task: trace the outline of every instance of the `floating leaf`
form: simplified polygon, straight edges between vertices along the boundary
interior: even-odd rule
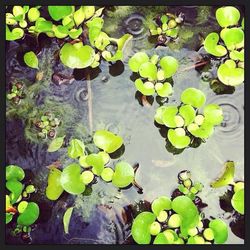
[[[136,89],[144,95],[147,96],[153,95],[155,92],[155,87],[153,83],[148,81],[149,82],[142,83],[144,82],[140,79],[136,79],[135,84]]]
[[[38,69],[38,59],[36,55],[33,51],[31,51],[24,54],[24,61],[26,64],[28,66],[32,68]]]
[[[98,17],[97,17],[95,18],[94,18],[86,23],[88,28],[89,28],[89,40],[91,45],[94,46],[95,46],[94,41],[95,43],[95,39],[97,39],[101,32],[101,30],[103,26],[104,20],[102,18]]]
[[[26,208],[23,212],[23,213],[19,215],[19,217],[17,219],[17,223],[20,225],[25,226],[29,226],[31,225],[38,219],[40,211],[38,206],[37,204],[33,202],[29,202]]]
[[[175,106],[167,106],[162,113],[162,120],[165,125],[170,128],[175,128],[176,126],[175,117],[178,112],[178,108]]]
[[[81,179],[85,185],[86,185],[90,184],[93,180],[94,179],[94,175],[92,171],[87,170],[83,172],[82,171],[81,178]]]
[[[83,45],[82,42],[79,42],[74,44],[66,43],[64,44],[60,51],[60,58],[63,64],[71,68],[85,68],[91,65],[94,61],[95,52],[93,48],[88,45]]]
[[[181,232],[183,236],[187,236],[187,233],[188,229],[195,227],[196,227],[199,221],[199,213],[197,208],[191,199],[186,196],[177,196],[172,202],[172,208],[175,212],[181,216]]]
[[[88,155],[86,158],[86,163],[90,166],[92,166],[95,174],[99,176],[100,176],[104,168],[104,163],[103,159],[101,155],[92,153],[93,154]]]
[[[173,92],[173,89],[171,84],[167,82],[163,83],[164,84],[160,83],[156,83],[155,88],[158,95],[162,97],[166,97],[170,96]]]
[[[27,207],[28,206],[28,202],[26,201],[21,201],[18,205],[18,211],[19,213],[23,213]]]
[[[12,29],[12,30],[11,32],[9,28],[6,24],[6,40],[11,41],[19,39],[23,37],[24,36],[24,32],[23,29],[19,28],[16,28]]]
[[[223,113],[221,107],[216,104],[210,104],[206,106],[205,105],[204,111],[204,115],[206,120],[213,125],[220,125],[223,120]]]
[[[239,190],[235,193],[234,194],[231,200],[231,203],[234,209],[239,213],[243,215],[244,215],[244,188]]]
[[[54,167],[53,166],[50,170],[48,178],[48,185],[46,189],[46,195],[48,199],[53,200],[57,200],[63,192],[63,188],[60,181],[61,176],[62,172],[56,168]]]
[[[43,20],[43,18],[38,18],[35,23],[35,30],[37,33],[46,32],[51,32],[53,27],[53,23],[50,21]]]
[[[226,85],[232,86],[236,86],[244,82],[244,69],[242,68],[236,68],[236,65],[234,61],[232,60],[227,60],[225,63],[220,65],[217,72],[218,77],[220,81]]]
[[[147,78],[151,80],[156,80],[157,78],[157,67],[151,62],[146,62],[142,64],[141,65],[139,68],[139,73],[141,77]]]
[[[156,113],[154,117],[155,121],[159,124],[164,125],[164,122],[162,120],[162,115],[164,111],[165,111],[167,107],[165,106],[161,106],[156,109]]]
[[[134,239],[137,244],[149,244],[151,240],[150,227],[151,224],[155,221],[156,217],[153,213],[149,212],[143,212],[136,216],[136,217],[133,222],[131,231],[133,239]]]
[[[213,32],[212,32],[205,38],[204,45],[205,50],[210,54],[215,56],[217,57],[221,57],[227,54],[227,51],[225,47],[221,45],[218,45],[219,39],[219,35],[217,33]]]
[[[240,28],[232,28],[228,29],[225,29],[223,33],[222,38],[225,43],[225,44],[229,50],[234,50],[237,45],[242,43],[244,40],[244,33],[242,29]]]
[[[56,26],[53,26],[53,31],[56,37],[61,39],[67,37],[68,35],[68,31],[67,27],[60,25]]]
[[[33,7],[29,9],[28,14],[28,18],[30,22],[35,22],[40,16],[40,12],[37,8]]]
[[[154,238],[153,244],[173,244],[174,240],[168,240],[165,235],[164,233],[158,233],[160,234],[156,235],[155,240]]]
[[[181,101],[186,104],[190,104],[192,106],[196,108],[199,108],[204,105],[206,101],[206,97],[204,93],[198,89],[194,88],[188,88],[184,90],[181,95]]]
[[[72,6],[48,6],[48,11],[51,17],[56,21],[58,21],[69,15],[73,12],[73,10]]]
[[[92,17],[95,13],[95,6],[85,6],[81,7],[83,8],[84,15],[86,19],[88,19]]]
[[[217,9],[216,12],[216,18],[218,22],[221,27],[226,27],[234,25],[237,25],[240,18],[240,13],[238,9],[234,7],[230,6],[225,6],[227,7],[222,7]]]
[[[149,59],[148,55],[144,52],[138,52],[135,54],[129,59],[128,64],[130,68],[133,72],[138,72],[141,65],[149,61]]]
[[[7,181],[12,180],[16,180],[20,181],[24,179],[25,175],[24,171],[23,170],[23,169],[16,165],[8,165],[6,168],[6,179]]]
[[[171,208],[171,201],[168,197],[164,196],[162,196],[154,200],[151,206],[151,208],[153,212],[156,216],[159,216],[160,212],[164,210],[170,210]]]
[[[6,182],[6,188],[11,192],[10,196],[11,204],[13,204],[17,201],[21,194],[22,193],[23,187],[22,183],[16,180],[16,179],[12,179]]]
[[[102,149],[106,152],[108,153],[112,153],[114,152],[122,146],[123,142],[123,141],[122,137],[116,135],[109,131],[105,130],[100,130],[96,131],[93,137],[93,140],[95,144],[97,147]]]
[[[6,215],[6,222],[5,223],[7,224],[12,221],[13,215],[12,213],[5,213]]]
[[[176,72],[179,66],[178,62],[174,57],[168,56],[164,56],[166,57],[161,58],[160,63],[161,68],[163,69],[165,78],[169,78],[173,76]]]
[[[113,169],[107,167],[105,168],[104,169],[101,174],[101,178],[105,181],[108,182],[112,181],[112,180],[114,173]]]
[[[180,149],[187,147],[190,143],[190,138],[184,134],[177,132],[180,130],[169,129],[167,135],[167,137],[170,142],[175,148]]]
[[[73,210],[74,207],[69,207],[71,208],[68,208],[64,214],[63,219],[64,230],[65,234],[68,234],[69,232],[69,225]]]
[[[204,120],[200,127],[198,126],[190,126],[189,124],[188,130],[192,135],[198,138],[205,139],[209,138],[213,133],[214,131],[214,126],[205,119]]]
[[[234,50],[230,52],[230,59],[237,61],[239,60],[240,61],[244,61],[244,49],[243,49],[240,51]]]
[[[64,168],[63,170],[60,181],[62,186],[65,191],[71,194],[79,194],[83,193],[85,189],[85,185],[81,180],[81,169],[80,165],[76,164],[77,163],[73,163]]]
[[[85,146],[83,142],[77,139],[72,139],[69,144],[70,144],[68,148],[68,155],[69,157],[74,159],[75,158],[79,158],[77,157],[84,156],[85,154]]]
[[[185,126],[186,126],[190,124],[194,121],[196,114],[194,108],[190,105],[182,105],[179,109],[179,113],[183,118],[185,122]]]
[[[227,241],[228,235],[228,228],[225,222],[220,219],[213,219],[215,220],[211,220],[209,224],[209,229],[210,227],[213,231],[214,235],[214,240],[216,244],[222,244]]]
[[[99,50],[103,51],[106,47],[107,46],[110,44],[110,40],[108,35],[106,33],[102,32],[100,32],[98,36],[95,40],[94,42],[94,46]]]
[[[62,147],[64,140],[65,136],[61,137],[58,137],[52,140],[52,141],[49,146],[47,151],[50,152],[54,152],[58,150]]]
[[[112,180],[113,185],[114,185],[117,187],[122,188],[126,187],[132,183],[134,179],[134,170],[132,166],[129,163],[122,161],[116,164],[114,174]]]

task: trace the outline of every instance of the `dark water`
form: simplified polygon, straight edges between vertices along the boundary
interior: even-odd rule
[[[200,33],[206,35],[209,31],[217,29],[216,23],[211,14],[205,20],[199,19],[198,28],[192,26],[198,17],[197,7],[187,6],[182,8],[173,6],[167,10],[174,13],[184,12],[186,21],[182,29],[193,30],[192,36],[185,41],[180,40],[172,43],[169,47],[155,49],[153,44],[148,39],[148,32],[145,26],[145,21],[150,14],[142,10],[130,7],[123,11],[119,9],[110,16],[106,16],[104,29],[109,29],[118,36],[128,32],[134,35],[134,39],[127,47],[125,55],[124,64],[118,63],[112,66],[105,62],[101,63],[99,72],[93,73],[91,80],[93,115],[93,130],[102,129],[108,129],[122,136],[125,144],[125,152],[120,159],[125,160],[132,164],[139,163],[139,168],[136,174],[136,180],[143,188],[143,194],[139,194],[134,187],[120,191],[99,179],[89,192],[78,196],[64,194],[58,201],[52,202],[47,200],[44,193],[47,183],[48,170],[46,166],[57,160],[65,151],[58,153],[46,153],[47,145],[28,142],[24,135],[25,124],[23,120],[17,118],[7,119],[6,156],[7,164],[16,164],[29,171],[30,180],[38,187],[38,192],[32,196],[33,200],[39,203],[41,215],[36,228],[31,234],[33,244],[51,243],[86,244],[118,244],[129,243],[131,220],[128,205],[144,200],[151,201],[161,195],[170,196],[172,192],[177,186],[177,174],[185,168],[191,171],[193,180],[199,181],[205,184],[200,196],[208,206],[203,210],[208,218],[212,216],[221,218],[229,224],[234,220],[231,213],[226,212],[220,208],[219,197],[226,192],[227,188],[211,189],[210,184],[220,173],[224,162],[231,160],[236,162],[236,180],[244,180],[244,85],[237,87],[233,94],[224,94],[216,95],[204,79],[204,72],[208,72],[212,76],[214,72],[214,62],[199,70],[191,69],[187,71],[181,71],[186,67],[192,65],[202,57],[203,49],[198,52],[200,45],[197,41]],[[223,108],[224,120],[221,125],[216,128],[212,137],[198,147],[185,149],[181,154],[174,155],[165,149],[166,142],[154,124],[155,109],[160,105],[154,100],[151,106],[144,106],[140,105],[127,63],[129,58],[140,49],[151,54],[155,51],[161,56],[166,55],[172,55],[180,61],[180,69],[173,78],[174,92],[168,103],[178,103],[182,91],[188,87],[197,87],[207,94],[207,103],[217,103]],[[70,105],[72,112],[65,113],[63,119],[67,120],[71,126],[67,131],[68,135],[86,137],[89,130],[87,83],[84,71],[74,71],[67,69],[50,59],[48,64],[44,63],[43,70],[46,76],[43,85],[48,88],[43,88],[37,97],[37,104],[41,105],[46,97],[55,105]],[[25,44],[11,43],[7,55],[7,83],[14,79],[27,79],[32,82],[35,77],[35,71],[24,66],[16,56],[20,51],[25,50]],[[52,72],[60,72],[70,76],[73,72],[77,80],[69,84],[56,85],[51,80]],[[75,205],[70,224],[69,235],[64,235],[62,218],[66,208]],[[58,47],[54,43],[43,49],[39,56],[53,58],[53,51]],[[227,243],[243,243],[244,241],[229,230],[229,237]],[[7,236],[5,240],[9,243],[23,243],[20,239]],[[213,7],[202,10],[213,14]],[[109,27],[112,22],[116,24],[116,31]],[[121,21],[115,23],[113,19],[114,16]],[[165,7],[159,7],[162,11]]]

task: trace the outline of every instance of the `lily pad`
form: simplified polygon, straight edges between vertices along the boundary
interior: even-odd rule
[[[38,219],[40,211],[38,206],[37,204],[33,202],[29,202],[26,208],[23,212],[23,213],[19,215],[19,217],[17,219],[17,223],[20,225],[25,226],[29,226],[31,225]]]
[[[64,44],[60,51],[60,58],[63,64],[71,68],[85,68],[91,65],[94,61],[95,52],[93,48],[88,45],[83,45],[82,42],[79,42],[74,44],[66,43]]]
[[[77,163],[73,163],[64,168],[62,173],[61,176],[60,182],[62,186],[65,191],[71,194],[79,194],[83,193],[85,189],[85,185],[81,180],[81,169],[80,165],[76,164]]]
[[[175,121],[175,117],[178,112],[178,108],[175,106],[167,106],[162,113],[162,120],[165,125],[170,128],[175,128],[177,126]]]
[[[173,76],[176,72],[179,66],[179,63],[178,62],[174,57],[170,56],[166,56],[162,58],[161,57],[160,64],[161,68],[163,69],[165,78],[169,78]]]
[[[139,72],[140,76],[146,78],[150,80],[156,80],[157,78],[157,67],[151,62],[146,62],[142,64],[141,65],[139,68]]]
[[[142,83],[144,82],[140,79],[136,79],[135,84],[136,89],[144,95],[147,96],[153,95],[155,92],[155,88],[154,84],[148,81],[149,82]]]
[[[62,172],[58,169],[54,167],[52,168],[51,168],[49,173],[48,180],[48,185],[46,188],[46,195],[48,199],[53,200],[57,200],[63,192],[64,191],[60,181]]]
[[[220,106],[216,104],[210,104],[206,106],[205,105],[204,111],[204,115],[206,120],[213,125],[220,125],[223,120],[223,114],[222,110]]]
[[[218,22],[221,27],[226,27],[230,26],[237,25],[240,18],[240,13],[238,9],[232,6],[225,6],[227,7],[222,7],[217,9],[216,12],[216,18]]]
[[[175,130],[173,129],[169,129],[167,135],[167,137],[170,142],[175,148],[180,149],[187,147],[190,143],[190,138],[184,134],[185,135],[180,135],[176,129]]]
[[[173,92],[173,89],[171,84],[167,82],[163,83],[164,84],[160,83],[156,83],[155,88],[158,95],[162,97],[166,97],[170,96]]]
[[[136,217],[133,222],[131,231],[133,239],[134,239],[137,244],[149,244],[151,240],[150,228],[151,224],[155,221],[156,217],[153,213],[149,212],[143,212],[136,216]]]
[[[228,228],[226,223],[220,219],[214,219],[209,222],[209,229],[210,227],[213,231],[214,235],[214,242],[217,244],[222,244],[227,241],[228,235]]]
[[[129,59],[128,64],[130,68],[133,72],[138,72],[141,65],[149,61],[149,59],[148,55],[144,52],[138,52],[135,54]]]
[[[88,155],[86,158],[86,163],[90,166],[92,166],[95,174],[99,176],[100,176],[104,168],[104,163],[103,159],[101,155],[92,153],[93,154]]]
[[[243,215],[244,215],[244,188],[239,190],[235,193],[234,194],[231,200],[231,203],[234,209],[239,213]]]
[[[8,165],[6,168],[6,179],[7,181],[12,180],[16,180],[20,181],[24,179],[25,175],[24,171],[23,170],[23,169],[16,165]]]
[[[181,95],[181,101],[185,104],[189,104],[194,107],[197,108],[199,108],[204,105],[206,101],[206,97],[204,93],[198,89],[194,88],[188,88],[184,90]]]
[[[109,131],[105,130],[100,130],[96,131],[93,137],[93,140],[94,142],[97,147],[102,149],[106,152],[108,153],[112,153],[119,149],[122,145],[123,144],[123,140],[121,136],[116,135]]]
[[[179,109],[179,113],[183,118],[185,122],[185,126],[189,125],[190,124],[194,121],[196,114],[195,110],[194,109],[191,105],[182,105]]]
[[[112,183],[117,187],[122,188],[126,187],[132,183],[134,179],[134,170],[132,166],[129,163],[122,161],[117,164],[116,164],[114,172],[112,179]]]
[[[204,45],[205,50],[210,54],[215,56],[217,57],[221,57],[227,54],[227,50],[224,46],[220,45],[218,45],[219,39],[219,35],[217,33],[213,32],[212,32],[205,38]]]
[[[56,21],[58,21],[69,15],[73,12],[73,10],[72,6],[48,6],[48,11],[51,17]]]
[[[236,65],[234,61],[232,60],[227,60],[225,63],[220,65],[217,72],[218,77],[220,81],[226,85],[232,86],[236,86],[239,85],[244,82],[244,69],[242,68],[236,68]]]
[[[151,206],[151,208],[153,212],[156,216],[159,216],[160,212],[164,210],[170,210],[171,208],[171,201],[168,197],[164,196],[162,196],[154,200]]]
[[[68,147],[68,155],[69,157],[74,159],[75,158],[79,158],[77,157],[84,156],[85,154],[85,146],[83,142],[77,139],[72,139],[70,142],[69,146]]]

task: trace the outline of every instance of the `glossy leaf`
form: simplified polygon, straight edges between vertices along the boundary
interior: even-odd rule
[[[140,79],[136,79],[135,84],[136,89],[144,95],[147,96],[153,95],[155,92],[155,88],[154,84],[148,81],[149,82],[142,83],[144,82]]]
[[[56,21],[58,21],[69,15],[73,12],[73,10],[72,6],[48,6],[48,11],[51,17]]]
[[[144,52],[138,52],[135,54],[129,59],[128,64],[130,68],[133,72],[138,72],[141,65],[149,61],[149,59],[148,55]]]
[[[221,27],[226,27],[234,25],[238,25],[237,24],[240,18],[240,13],[238,9],[234,7],[230,6],[226,6],[224,7],[218,8],[216,11],[216,18],[218,22]]]
[[[81,156],[85,155],[85,146],[83,142],[77,139],[72,139],[69,144],[68,149],[68,155],[69,157],[75,159],[73,158],[77,158]]]
[[[131,231],[133,239],[134,239],[137,244],[149,244],[151,240],[150,227],[151,224],[155,221],[156,217],[153,213],[149,212],[143,212],[139,214],[138,214],[134,220],[133,222]]]
[[[69,207],[71,208],[68,208],[64,214],[63,219],[64,230],[65,234],[68,234],[69,232],[69,225],[73,210],[74,207]]]
[[[218,45],[219,39],[219,35],[217,33],[213,32],[212,32],[205,38],[204,45],[205,50],[210,54],[217,57],[221,57],[227,54],[227,51],[225,47],[221,45]]]
[[[97,17],[95,18],[94,18],[86,23],[88,28],[89,28],[89,40],[91,45],[94,46],[95,46],[94,41],[95,43],[95,38],[96,40],[101,32],[101,30],[103,26],[104,20],[102,18],[98,17]]]
[[[171,201],[168,197],[164,196],[162,196],[156,199],[152,202],[151,208],[153,212],[156,216],[159,216],[159,213],[164,210],[170,210],[171,208]]]
[[[46,32],[51,32],[53,27],[53,25],[51,21],[47,21],[42,19],[43,18],[38,18],[35,23],[35,30],[37,33]]]
[[[157,67],[151,62],[146,62],[142,64],[141,65],[139,68],[139,72],[140,76],[148,79],[155,80],[157,79]]]
[[[244,49],[243,49],[240,51],[234,50],[230,52],[230,59],[237,61],[239,60],[240,61],[244,61]]]
[[[160,63],[161,68],[163,69],[165,78],[169,78],[173,76],[176,72],[179,66],[179,64],[177,60],[173,57],[169,56],[164,56],[166,57],[161,58]]]
[[[214,235],[214,240],[216,244],[222,244],[227,241],[228,235],[228,228],[226,223],[220,219],[214,219],[209,222],[209,229],[210,227],[213,231]]]
[[[206,120],[213,125],[220,125],[223,120],[223,114],[222,110],[220,106],[216,104],[210,104],[204,107],[204,115]]]
[[[23,187],[22,183],[16,180],[16,179],[12,179],[6,182],[6,188],[12,193],[8,196],[10,196],[11,204],[14,204],[18,199],[22,192],[23,188]]]
[[[132,166],[129,163],[122,161],[118,163],[117,163],[115,167],[114,173],[112,179],[112,183],[117,187],[122,188],[126,187],[132,183],[134,179],[134,170]]]
[[[178,112],[178,108],[175,106],[167,106],[162,113],[162,120],[165,125],[170,128],[175,128],[176,126],[175,117]]]
[[[19,28],[15,28],[10,31],[9,27],[6,24],[6,40],[10,41],[17,40],[23,37],[24,36],[24,32],[23,29]]]
[[[113,169],[107,167],[105,168],[104,169],[101,174],[101,178],[105,181],[108,182],[112,181],[112,180],[114,173]]]
[[[21,213],[17,219],[17,223],[20,225],[25,226],[29,226],[31,225],[38,219],[40,211],[38,206],[37,204],[33,202],[29,202],[26,208],[22,214]]]
[[[156,83],[155,88],[158,95],[162,97],[166,97],[170,96],[173,92],[173,89],[171,84],[167,82],[163,83],[164,84],[160,83]]]
[[[31,51],[24,54],[24,61],[26,64],[28,66],[32,68],[38,69],[38,59],[36,55],[33,51]]]
[[[61,136],[63,137],[58,137],[52,140],[51,143],[50,143],[47,151],[50,152],[54,152],[60,149],[62,146],[63,145],[65,136]]]
[[[244,188],[239,190],[235,193],[234,194],[231,200],[231,203],[234,209],[239,213],[243,215],[244,215]]]
[[[182,105],[179,109],[179,113],[183,118],[185,122],[185,126],[189,125],[190,124],[194,121],[196,114],[195,110],[194,109],[191,105]]]
[[[63,192],[63,188],[60,181],[62,172],[56,168],[54,167],[53,166],[50,170],[48,178],[48,185],[46,188],[46,195],[48,199],[53,200],[57,200]]]
[[[95,174],[99,176],[100,176],[104,168],[104,162],[102,157],[100,156],[102,155],[95,154],[93,153],[89,155],[86,158],[86,163],[90,166],[92,166]]]
[[[92,171],[88,170],[87,170],[83,172],[82,171],[81,178],[81,179],[85,185],[86,185],[90,184],[93,180],[94,179],[94,175]]]
[[[73,163],[64,168],[62,173],[61,175],[60,182],[62,186],[65,191],[71,194],[79,194],[83,193],[85,189],[85,185],[81,180],[81,169],[80,165],[76,164],[77,163]]]
[[[168,240],[165,235],[164,233],[159,233],[155,238],[153,242],[153,244],[173,244],[174,240]]]
[[[24,170],[18,166],[16,165],[8,165],[6,168],[6,179],[7,181],[12,180],[16,180],[20,181],[24,179],[25,175]]]
[[[40,12],[37,8],[33,7],[29,9],[28,14],[28,18],[30,22],[35,22],[40,16]]]
[[[74,44],[66,43],[64,44],[60,51],[60,58],[63,64],[71,68],[85,68],[89,66],[93,63],[94,59],[95,53],[94,49],[88,45],[83,45],[82,42],[79,42]]]
[[[13,215],[12,213],[5,213],[6,217],[5,225],[6,224],[7,224],[11,222],[12,221]]]
[[[67,27],[60,25],[56,26],[53,26],[53,31],[56,37],[62,39],[60,38],[64,38],[68,36],[68,31]]]
[[[179,135],[177,131],[173,129],[169,129],[167,135],[167,137],[170,142],[175,148],[180,149],[187,147],[190,143],[190,138],[188,136],[184,135]]]
[[[189,126],[188,129],[189,132],[194,136],[198,138],[205,139],[209,138],[213,133],[214,131],[214,126],[205,119],[204,120],[204,121],[200,127],[193,127]]]
[[[167,107],[165,106],[161,106],[156,109],[156,113],[154,117],[155,121],[159,124],[164,125],[164,122],[162,120],[162,115],[164,111],[165,111]]]
[[[105,130],[99,130],[97,131],[96,131],[93,137],[93,140],[95,144],[97,147],[102,149],[106,152],[108,153],[112,153],[114,152],[122,146],[123,142],[123,141],[122,137],[119,136],[112,133],[112,132]]]
[[[199,108],[204,105],[206,101],[206,97],[204,93],[198,89],[194,88],[188,88],[184,90],[181,95],[181,101],[185,104],[189,104],[194,107],[197,108]]]
[[[242,29],[240,28],[232,28],[228,29],[225,29],[223,33],[223,37],[222,38],[225,44],[229,50],[234,50],[237,45],[242,43],[244,40],[244,33]]]

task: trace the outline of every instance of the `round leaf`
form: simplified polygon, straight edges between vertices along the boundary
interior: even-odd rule
[[[189,127],[188,126],[188,131],[194,136],[202,139],[206,139],[210,137],[213,134],[214,130],[214,126],[210,123],[205,120],[207,119],[204,119],[204,121],[200,127],[192,129]]]
[[[148,55],[144,52],[138,52],[135,54],[129,59],[128,64],[130,68],[133,72],[138,72],[140,67],[143,63],[145,63],[149,61],[149,59]]]
[[[72,6],[48,6],[48,11],[51,17],[56,21],[58,21],[71,14],[73,10]]]
[[[85,154],[85,146],[83,142],[77,139],[72,139],[70,142],[70,144],[68,148],[68,155],[69,157],[74,159],[75,158],[79,158],[77,157],[84,156]]]
[[[158,95],[162,97],[167,97],[171,95],[173,93],[173,89],[171,84],[167,82],[163,83],[165,84],[160,83],[156,83],[155,88]]]
[[[241,189],[239,190],[235,193],[234,194],[232,198],[231,203],[234,209],[241,214],[244,215],[244,189]]]
[[[162,120],[162,115],[164,111],[165,111],[167,107],[165,106],[160,106],[162,107],[158,107],[156,110],[156,113],[154,117],[155,121],[159,124],[164,125],[164,122]]]
[[[33,51],[32,51],[25,53],[24,57],[24,61],[26,64],[28,66],[32,68],[34,68],[38,69],[38,59],[36,55]]]
[[[213,231],[214,235],[214,239],[215,243],[219,244],[223,244],[227,240],[228,236],[228,228],[225,222],[220,219],[213,219],[215,220],[211,220],[209,224],[209,229],[210,227]]]
[[[165,78],[169,78],[173,76],[176,72],[179,66],[178,62],[174,57],[168,56],[163,57],[160,61],[160,65],[164,72],[164,74]]]
[[[231,50],[235,49],[235,45],[236,46],[244,41],[244,33],[241,28],[231,28],[229,29],[225,29],[223,33],[223,37],[222,38],[225,43],[225,44],[229,50]]]
[[[139,73],[141,77],[146,78],[152,80],[156,80],[157,78],[157,67],[151,62],[146,62],[142,64],[141,65],[139,68]]]
[[[184,135],[178,135],[178,133],[173,129],[169,129],[168,132],[167,137],[170,142],[175,148],[180,149],[187,147],[190,143],[190,138],[188,136]]]
[[[153,83],[149,82],[142,83],[144,82],[140,79],[136,79],[135,84],[136,89],[144,95],[147,96],[153,95],[155,92],[155,88]]]
[[[188,88],[184,90],[181,95],[181,101],[186,104],[190,104],[192,106],[196,108],[199,108],[204,105],[206,101],[206,97],[204,93],[198,89],[194,88]]]
[[[11,204],[13,204],[17,201],[21,194],[23,189],[23,187],[22,183],[16,180],[16,179],[12,179],[6,182],[6,188],[11,192],[10,196],[11,202]]]
[[[100,176],[104,168],[104,162],[102,156],[98,154],[93,154],[95,153],[88,155],[86,158],[86,163],[90,166],[92,166],[96,175]]]
[[[185,122],[185,126],[189,125],[190,124],[194,121],[196,114],[194,108],[190,105],[182,105],[179,109],[179,114],[183,117]]]
[[[219,39],[219,35],[217,33],[213,32],[212,32],[205,38],[204,45],[205,50],[210,54],[214,56],[219,57],[223,56],[227,54],[227,51],[225,47],[221,45],[218,45]]]
[[[165,125],[170,128],[175,128],[176,126],[175,117],[178,112],[178,108],[175,106],[167,106],[162,113],[162,120]]]
[[[37,204],[33,202],[29,202],[26,208],[22,214],[21,213],[17,219],[17,223],[20,225],[25,226],[29,226],[31,225],[38,219],[40,211],[38,206]]]
[[[107,167],[105,168],[104,169],[101,174],[102,179],[107,182],[113,181],[112,180],[114,172],[113,169]]]
[[[6,179],[7,181],[12,180],[16,180],[20,181],[24,179],[25,175],[24,171],[23,170],[23,169],[16,165],[8,165],[6,168]]]
[[[206,120],[213,125],[220,125],[223,120],[223,113],[221,107],[216,104],[210,104],[206,106],[205,105],[204,111],[204,115]]]
[[[171,201],[168,197],[164,196],[162,196],[154,200],[151,206],[151,208],[153,212],[156,216],[159,216],[160,212],[164,210],[170,210],[171,208]]]
[[[238,25],[237,24],[240,18],[240,13],[238,9],[234,7],[230,6],[225,6],[227,7],[222,7],[217,9],[216,12],[216,18],[218,22],[221,27],[226,27],[234,25]]]

